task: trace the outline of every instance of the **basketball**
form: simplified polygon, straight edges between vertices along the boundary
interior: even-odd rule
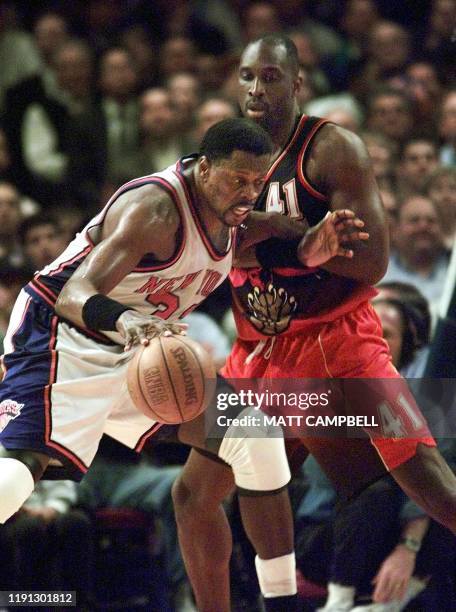
[[[180,335],[155,337],[147,346],[140,346],[129,364],[127,372],[127,387],[132,400],[136,407],[148,417],[163,424],[178,424],[194,419],[206,409],[212,397],[215,386],[216,371],[212,359],[202,346],[188,337]]]

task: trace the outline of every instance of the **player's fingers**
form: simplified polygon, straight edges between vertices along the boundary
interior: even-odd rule
[[[368,232],[362,232],[354,231],[352,232],[339,235],[339,242],[341,243],[357,241],[364,241],[369,239],[370,235]]]
[[[354,251],[350,249],[346,249],[342,247],[340,247],[337,252],[337,255],[342,257],[349,258],[353,258],[354,254]]]
[[[332,214],[334,219],[337,221],[345,219],[350,219],[355,217],[356,216],[354,212],[349,209],[341,209],[334,211]]]
[[[357,218],[346,218],[338,220],[334,225],[336,231],[340,232],[346,230],[357,228],[363,228],[365,224],[362,220],[356,217]]]

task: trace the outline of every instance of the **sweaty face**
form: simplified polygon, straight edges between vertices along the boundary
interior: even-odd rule
[[[293,73],[292,68],[287,60],[285,48],[279,45],[274,47],[259,42],[255,42],[248,46],[242,55],[239,70],[239,103],[244,116],[255,121],[268,130],[284,121],[289,121],[295,111],[295,97],[299,87],[299,80]]]
[[[264,185],[267,172],[269,168],[271,159],[269,155],[259,156],[242,151],[234,151],[229,158],[210,163],[204,157],[201,163],[201,169],[204,193],[213,214],[226,225],[235,226],[242,223],[252,209]]]

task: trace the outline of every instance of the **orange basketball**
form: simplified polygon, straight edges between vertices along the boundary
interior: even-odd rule
[[[127,386],[133,402],[138,409],[153,420],[166,424],[178,424],[194,419],[206,409],[212,397],[215,385],[216,371],[212,359],[200,344],[185,336],[179,335],[155,337],[148,345],[139,347],[129,364],[127,372]]]

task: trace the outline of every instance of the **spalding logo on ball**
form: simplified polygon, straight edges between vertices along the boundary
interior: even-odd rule
[[[127,372],[127,387],[133,402],[138,409],[151,419],[166,424],[178,424],[194,419],[206,409],[212,398],[215,386],[216,370],[211,358],[201,345],[186,336],[177,335],[155,337],[148,345],[139,347],[129,364]]]

